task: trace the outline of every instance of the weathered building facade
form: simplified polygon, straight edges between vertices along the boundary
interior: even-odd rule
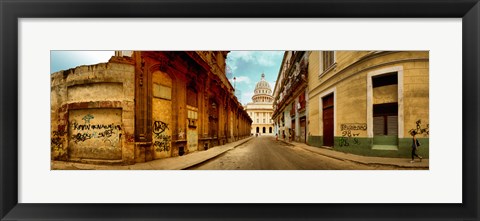
[[[358,154],[375,156],[410,157],[412,138],[410,132],[414,130],[418,133],[417,137],[422,143],[419,154],[428,158],[429,147],[429,52],[423,51],[311,51],[309,58],[308,78],[309,108],[309,132],[308,141],[310,145],[332,147],[336,150]]]
[[[120,51],[107,63],[80,67],[52,74],[51,97],[52,159],[59,160],[94,162],[104,162],[130,164],[186,154],[199,150],[205,150],[212,147],[248,137],[252,121],[234,95],[234,91],[225,75],[225,60],[228,52],[218,51],[193,51],[189,52],[169,51]]]
[[[262,72],[261,79],[255,86],[254,94],[252,97],[252,102],[248,103],[245,107],[245,109],[249,115],[252,120],[251,134],[261,134],[272,135],[276,133],[274,133],[272,117],[273,108],[272,105],[273,101],[272,92],[270,85],[265,79],[265,76]]]
[[[300,52],[286,52],[274,93],[274,119],[277,127],[281,130],[287,131],[294,128],[294,121],[292,116],[298,116],[299,110],[292,111],[296,104],[301,100],[297,94],[303,94],[305,89],[307,133],[307,143],[312,146],[329,147],[335,150],[370,156],[410,157],[412,138],[409,132],[414,131],[418,133],[417,137],[422,144],[419,150],[420,156],[429,157],[429,53],[424,51],[309,51],[303,54],[308,60],[306,70],[301,68],[299,72],[308,74],[305,83],[301,83],[296,92],[287,89],[292,78],[288,71],[292,63],[288,61],[289,53],[294,55]],[[301,103],[296,109],[302,109]]]
[[[275,129],[278,133],[280,139],[289,140],[294,140],[300,142],[306,142],[307,138],[308,130],[307,124],[308,120],[308,112],[307,105],[308,93],[307,88],[308,72],[308,60],[309,52],[301,51],[286,51],[284,55],[277,79],[274,91],[274,104],[273,102],[274,111],[272,117],[274,121]]]

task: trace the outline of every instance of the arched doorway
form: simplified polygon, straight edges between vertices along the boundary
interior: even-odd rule
[[[264,126],[262,131],[264,132],[261,132],[265,134],[266,132],[266,128]]]
[[[269,127],[269,133],[272,134],[272,127]]]
[[[256,133],[259,133],[259,127],[256,127]]]

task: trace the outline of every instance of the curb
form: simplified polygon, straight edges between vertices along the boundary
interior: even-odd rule
[[[279,140],[289,145],[299,147],[310,152],[318,154],[324,156],[339,160],[352,162],[361,164],[366,165],[386,166],[391,166],[401,168],[410,168],[427,169],[430,167],[428,166],[404,166],[396,164],[381,163],[377,163],[371,162],[373,163],[364,162],[351,159],[343,158],[326,154],[325,153],[321,153],[314,151],[311,150],[300,145],[296,145],[291,143],[285,142],[287,141]],[[360,155],[355,155],[358,156],[363,157]],[[318,147],[321,148],[323,147]],[[330,150],[333,151],[335,150]]]
[[[186,170],[188,169],[204,163],[208,161],[216,158],[224,154],[229,151],[234,149],[239,146],[244,144],[249,141],[253,139],[253,137],[249,137],[251,138],[246,138],[245,140],[238,144],[225,150],[226,151],[221,152],[218,154],[209,158],[206,158],[198,162],[194,163],[190,165],[184,166],[186,167],[175,169],[178,170]]]
[[[77,162],[64,162],[65,165],[75,168],[74,170],[98,170],[100,169],[94,167],[106,167],[99,170],[111,170],[107,167],[114,166],[121,167],[125,167],[127,168],[123,170],[131,170],[130,166],[133,166],[131,165],[114,165],[96,164],[92,164]],[[253,139],[253,137],[249,137],[244,139],[239,143],[234,146],[228,148],[214,156],[203,159],[201,161],[188,164],[184,166],[181,166],[177,168],[173,168],[157,169],[158,170],[184,170],[195,166],[217,157],[247,142],[248,142]],[[63,169],[52,169],[52,166],[50,166],[51,171],[52,170],[65,170]],[[150,165],[154,171],[156,169],[154,168]]]

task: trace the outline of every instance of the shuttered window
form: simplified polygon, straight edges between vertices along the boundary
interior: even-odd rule
[[[385,126],[384,116],[378,116],[373,118],[373,129],[374,135],[384,135],[385,131],[385,129],[384,124]]]
[[[387,103],[385,104],[380,104],[374,105],[373,122],[373,129],[374,135],[379,135],[398,136],[398,103]]]
[[[387,116],[387,135],[397,136],[398,134],[398,116]]]
[[[322,51],[322,60],[323,70],[324,72],[328,70],[334,63],[334,51]]]

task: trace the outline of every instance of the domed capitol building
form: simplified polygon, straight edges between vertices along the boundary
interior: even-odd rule
[[[273,111],[273,102],[272,91],[269,83],[265,80],[265,76],[262,72],[261,79],[255,86],[254,94],[252,97],[253,102],[249,103],[245,106],[245,109],[253,121],[252,124],[251,133],[260,135],[265,134],[270,135],[274,135],[272,115]]]

